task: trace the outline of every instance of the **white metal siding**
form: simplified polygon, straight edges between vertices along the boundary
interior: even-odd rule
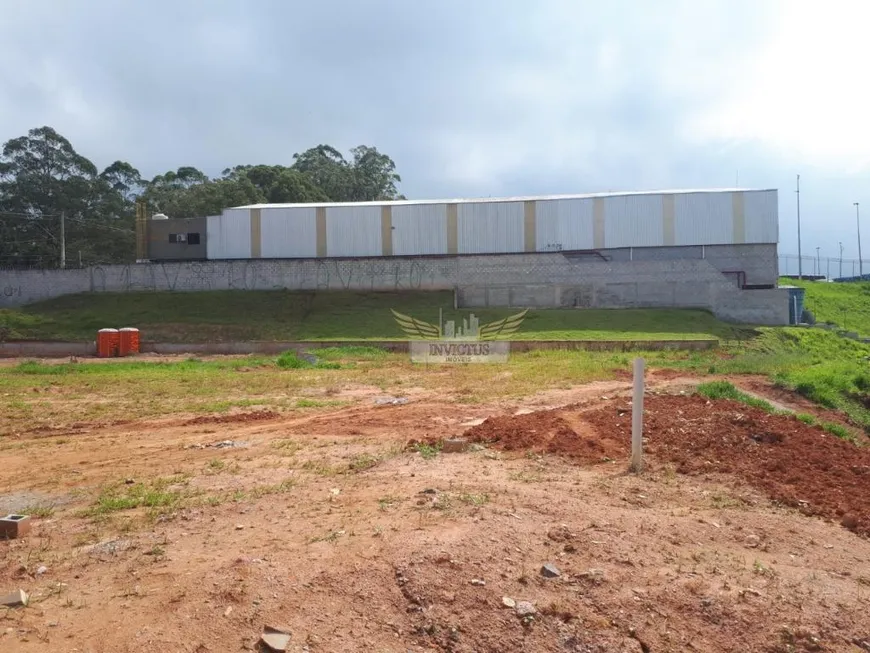
[[[225,209],[221,216],[208,217],[207,222],[207,255],[209,259],[246,259],[251,257],[250,209]]]
[[[354,206],[352,207],[327,207],[326,212],[326,241],[327,255],[331,257],[377,256],[383,255],[381,235],[381,206]]]
[[[732,193],[722,193],[696,193],[675,195],[675,245],[699,245],[734,244]]]
[[[267,208],[261,210],[261,257],[266,258],[304,258],[316,256],[316,208]]]
[[[604,247],[609,248],[656,246],[663,246],[663,214],[662,195],[634,195],[632,196],[610,197],[604,198]]]
[[[207,216],[206,221],[207,226],[206,233],[206,259],[214,259],[219,258],[213,253],[218,251],[222,246],[222,241],[220,225],[221,216]]]
[[[556,245],[563,250],[590,249],[594,248],[593,233],[593,211],[594,201],[590,199],[541,200],[536,202],[536,251],[552,251]]]
[[[778,243],[778,199],[776,191],[757,191],[744,193],[745,243]]]
[[[458,232],[458,253],[491,253],[524,252],[524,204],[520,202],[500,202],[498,203],[460,203],[457,208]]]
[[[441,254],[446,254],[448,250],[447,243],[446,204],[421,205],[392,206],[392,246],[394,255]]]

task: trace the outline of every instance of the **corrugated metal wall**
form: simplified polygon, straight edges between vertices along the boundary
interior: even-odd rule
[[[458,253],[503,253],[524,251],[524,202],[494,202],[492,203],[461,203],[457,204]]]
[[[425,205],[413,205],[393,206],[391,210],[392,248],[394,255],[439,255],[448,253],[447,222],[447,207],[443,204],[437,204]]]
[[[603,199],[604,233],[604,245],[608,248],[656,246],[663,246],[663,199],[661,195],[632,195],[634,196],[607,197]]]
[[[744,192],[745,230],[745,243],[773,243],[778,242],[778,200],[777,193],[765,191],[761,192]]]
[[[214,259],[241,258],[281,258],[398,256],[544,251],[766,243],[778,243],[778,200],[776,191],[706,192],[686,192],[535,200],[350,206],[271,207],[226,209],[222,216],[208,218],[208,257]]]
[[[298,258],[317,257],[317,242],[316,209],[312,208],[276,208],[261,210],[261,257],[266,258]]]
[[[733,217],[733,198],[731,193],[692,193],[674,195],[676,245],[729,244],[734,242]]]
[[[561,200],[536,201],[536,250],[541,251],[594,249],[593,233],[593,213],[594,199],[563,199]]]
[[[215,216],[207,218],[207,247],[209,259],[240,259],[251,258],[251,226],[249,209],[226,209],[221,216]]]
[[[329,207],[326,211],[326,248],[327,256],[343,257],[364,256],[380,256],[384,253],[382,249],[381,206],[353,206],[351,207]]]

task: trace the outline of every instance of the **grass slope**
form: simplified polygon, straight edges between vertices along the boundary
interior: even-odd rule
[[[441,308],[444,318],[459,321],[473,312],[483,324],[515,314],[520,309],[482,309],[454,311],[452,292],[365,293],[361,292],[215,291],[176,293],[106,293],[71,295],[14,309],[0,310],[0,325],[9,328],[9,338],[54,340],[92,340],[99,328],[132,326],[141,329],[143,339],[166,342],[188,342],[250,340],[359,340],[404,339],[390,309],[436,324]],[[696,310],[602,310],[553,309],[530,311],[514,338],[549,340],[631,340],[720,338],[730,340],[745,336],[745,331],[720,322],[707,312]]]
[[[783,279],[781,284],[798,286],[806,289],[805,300],[806,308],[811,311],[818,322],[830,322],[866,337],[870,337],[870,282],[858,283],[833,283],[802,280]]]

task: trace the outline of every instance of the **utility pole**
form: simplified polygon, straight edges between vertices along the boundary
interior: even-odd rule
[[[842,270],[843,254],[843,250],[844,248],[842,242],[839,242],[839,278],[842,278],[843,274]]]
[[[855,202],[854,204],[856,208],[856,220],[857,226],[858,246],[859,268],[859,276],[863,278],[863,265],[861,245],[860,226],[859,207],[859,203]]]
[[[816,260],[817,276],[821,276],[820,259],[819,255],[820,249],[817,245],[816,249],[817,253]]]
[[[62,210],[60,218],[60,244],[61,248],[60,255],[60,268],[65,270],[66,264],[65,234],[65,212]]]
[[[798,235],[799,279],[802,279],[802,267],[801,244],[801,231],[800,208],[800,176],[798,173],[797,178],[797,187],[796,191],[797,197],[797,213]]]

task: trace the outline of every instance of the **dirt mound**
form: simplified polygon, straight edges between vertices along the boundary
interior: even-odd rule
[[[578,461],[589,463],[604,462],[609,459],[623,455],[624,452],[617,441],[603,439],[583,422],[578,423],[565,416],[559,411],[542,411],[514,416],[497,416],[488,418],[482,423],[472,427],[465,432],[465,437],[473,442],[492,443],[496,448],[506,451],[529,450],[541,453],[559,454]]]
[[[207,415],[194,418],[184,422],[184,426],[208,424],[240,423],[274,419],[280,416],[279,413],[269,410],[263,410],[251,412],[222,415]]]
[[[653,460],[675,464],[678,472],[685,474],[721,473],[734,475],[764,492],[773,499],[804,512],[837,520],[848,529],[870,536],[870,506],[863,495],[870,480],[870,447],[859,447],[787,415],[773,415],[736,402],[725,400],[713,402],[697,395],[681,396],[651,396],[646,400],[644,431],[646,452]],[[560,409],[513,416],[492,417],[465,432],[470,441],[491,443],[496,448],[507,451],[525,450],[562,455],[578,462],[595,463],[628,456],[631,433],[631,408],[624,399],[590,411]]]
[[[870,478],[870,448],[860,447],[829,434],[817,427],[804,424],[792,416],[774,415],[728,400],[712,402],[700,396],[654,396],[646,400],[644,431],[647,452],[655,459],[675,463],[678,472],[686,474],[722,473],[733,474],[765,492],[771,498],[808,513],[835,519],[851,530],[870,536],[870,507],[864,495]],[[627,406],[616,410],[611,406],[584,413],[582,417],[595,427],[603,440],[621,443],[623,452],[627,452],[631,429],[631,414]]]

